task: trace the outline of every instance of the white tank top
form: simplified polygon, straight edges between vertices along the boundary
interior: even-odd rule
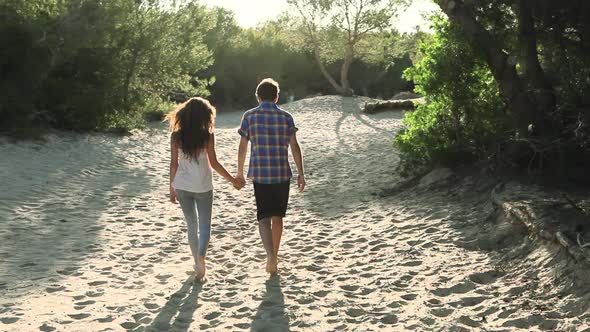
[[[188,158],[179,148],[178,153],[179,162],[178,163],[178,168],[172,185],[176,189],[192,192],[199,193],[211,191],[213,188],[211,167],[209,161],[206,149],[202,150],[199,154],[197,159]]]

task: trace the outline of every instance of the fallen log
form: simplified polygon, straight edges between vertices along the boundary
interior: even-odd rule
[[[373,114],[384,111],[393,110],[413,110],[420,104],[424,103],[424,98],[416,98],[418,99],[396,100],[390,100],[374,102],[366,103],[364,107],[363,112],[369,114]]]

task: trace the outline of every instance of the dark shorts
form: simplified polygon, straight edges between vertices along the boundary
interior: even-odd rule
[[[254,191],[257,209],[257,220],[259,221],[266,218],[275,217],[285,217],[288,203],[289,195],[290,181],[276,184],[262,184],[254,182]]]

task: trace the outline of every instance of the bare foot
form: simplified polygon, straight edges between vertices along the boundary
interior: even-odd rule
[[[275,257],[267,260],[267,272],[273,275],[278,273],[278,262],[276,257]]]
[[[195,272],[195,279],[199,281],[203,280],[205,276],[206,272],[205,256],[200,256],[197,258],[198,264],[196,265]]]

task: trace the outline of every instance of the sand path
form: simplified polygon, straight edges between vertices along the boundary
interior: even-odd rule
[[[457,201],[458,192],[434,193],[424,189],[381,199],[373,195],[398,180],[393,170],[398,160],[390,142],[401,125],[399,111],[368,116],[358,113],[362,100],[337,97],[318,97],[285,105],[297,121],[308,173],[308,190],[301,195],[292,188],[289,216],[286,220],[279,276],[269,279],[264,272],[264,256],[257,232],[251,185],[238,193],[216,176],[212,240],[209,250],[208,283],[195,286],[190,275],[192,264],[180,208],[167,202],[168,138],[163,124],[124,138],[102,134],[49,136],[47,143],[0,144],[0,179],[3,189],[0,193],[0,331],[196,331],[203,330],[304,331],[387,331],[552,330],[574,331],[588,328],[587,304],[570,295],[535,298],[536,290],[544,288],[543,278],[497,266],[494,252],[480,249],[485,243],[470,247],[478,230],[472,223],[486,213],[487,205],[477,201]],[[236,131],[241,113],[220,113],[217,123],[217,144],[220,161],[233,172],[238,138]],[[528,259],[533,264],[546,262],[548,254],[542,251]],[[515,240],[498,248],[521,246],[520,240]],[[508,228],[498,243],[514,232]]]

